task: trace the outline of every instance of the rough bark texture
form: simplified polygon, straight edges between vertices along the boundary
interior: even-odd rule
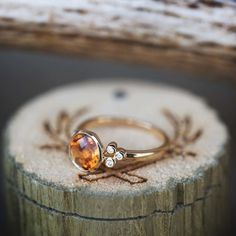
[[[206,72],[219,77],[235,79],[236,39],[236,10],[235,3],[230,1],[158,1],[150,0],[130,1],[122,0],[108,1],[104,0],[86,1],[73,0],[69,2],[65,0],[51,1],[42,0],[38,1],[22,0],[3,0],[0,4],[0,44],[4,45],[58,52],[93,57],[116,59],[123,61],[147,64],[165,68],[172,68],[195,72]]]
[[[59,149],[52,151],[53,146],[51,133],[49,139],[42,132],[41,122],[51,114],[51,121],[56,120],[50,128],[65,126],[65,114],[58,116],[61,120],[56,117],[57,113],[75,95],[79,98],[73,106],[77,107],[89,102],[89,97],[84,98],[81,94],[93,96],[93,100],[100,100],[94,113],[99,113],[104,107],[108,108],[110,92],[122,87],[122,83],[101,86],[107,93],[96,94],[91,91],[97,88],[96,84],[74,86],[50,93],[33,102],[22,109],[9,125],[5,135],[5,148],[4,159],[6,182],[6,192],[8,221],[12,235],[97,235],[187,235],[214,235],[222,232],[227,225],[227,168],[229,155],[227,133],[212,111],[202,101],[190,94],[173,89],[151,86],[133,86],[126,84],[127,99],[118,109],[120,115],[136,110],[137,116],[141,113],[132,105],[139,99],[139,107],[144,107],[150,95],[156,97],[155,101],[162,101],[162,104],[149,104],[150,108],[146,110],[148,115],[150,110],[155,115],[160,106],[175,103],[173,107],[177,111],[182,109],[182,98],[186,108],[194,117],[192,125],[187,126],[197,128],[201,125],[204,131],[198,142],[208,144],[204,146],[193,142],[190,146],[196,153],[195,157],[180,158],[185,152],[174,154],[170,160],[166,159],[148,166],[136,169],[130,172],[127,171],[120,175],[121,179],[117,180],[114,176],[110,178],[98,178],[97,181],[91,182],[76,178],[78,174],[74,167],[68,160],[68,156]],[[158,172],[163,171],[163,182],[167,177],[167,184],[159,187],[162,176],[156,178],[157,183],[153,185],[149,172],[153,172],[154,177]],[[199,162],[199,167],[195,169],[191,175],[179,179],[178,175],[180,175]],[[171,165],[180,170],[176,177],[172,177]],[[171,136],[168,123],[164,122],[162,128]],[[143,174],[147,182],[136,182],[132,178],[140,178]],[[69,172],[75,172],[71,181],[65,181]],[[111,106],[116,113],[117,101],[111,101]],[[161,114],[158,119],[144,115],[148,119],[153,118],[153,122],[160,122]],[[56,164],[59,160],[63,166],[62,172]],[[51,159],[55,161],[55,166],[46,163]],[[32,152],[28,153],[27,148],[32,144]],[[209,164],[204,164],[206,157],[210,160]],[[202,126],[204,119],[209,126]],[[193,130],[189,128],[188,133],[194,134]],[[176,98],[172,101],[168,101],[171,96]],[[185,112],[179,111],[179,117]],[[209,137],[215,138],[214,143]],[[24,137],[18,134],[24,133]],[[53,173],[53,169],[59,170]],[[59,172],[59,178],[55,173]],[[107,109],[108,113],[113,111]],[[44,147],[40,151],[39,147]],[[41,175],[41,170],[45,175]]]

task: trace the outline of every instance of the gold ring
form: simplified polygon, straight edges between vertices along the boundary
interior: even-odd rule
[[[104,116],[99,116],[87,120],[80,124],[76,131],[73,134],[70,140],[69,147],[69,151],[71,160],[76,167],[83,172],[93,172],[99,169],[103,163],[107,168],[116,168],[123,164],[127,165],[128,163],[132,162],[148,162],[154,159],[158,160],[163,153],[167,148],[169,144],[169,140],[167,136],[164,131],[150,123],[130,118],[120,118]],[[113,141],[104,147],[102,143],[97,134],[88,129],[101,126],[108,126],[115,127],[113,126],[131,127],[141,129],[159,138],[163,143],[159,146],[151,149],[141,150],[129,150],[118,146],[116,142]]]

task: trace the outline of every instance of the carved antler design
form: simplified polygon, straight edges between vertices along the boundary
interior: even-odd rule
[[[173,127],[174,133],[173,137],[170,137],[170,146],[168,150],[167,149],[167,154],[171,157],[178,155],[185,157],[189,156],[194,157],[198,154],[192,151],[187,149],[187,147],[191,144],[195,142],[199,139],[203,132],[203,130],[199,129],[194,132],[192,132],[192,127],[193,123],[191,117],[187,115],[182,118],[183,119],[179,118],[167,109],[163,109],[163,113]]]
[[[189,157],[194,157],[198,154],[188,149],[188,145],[195,143],[199,139],[203,132],[202,129],[198,129],[195,131],[193,131],[193,122],[190,116],[187,115],[182,118],[180,118],[171,112],[170,110],[164,109],[163,113],[173,128],[173,136],[169,137],[170,143],[169,147],[158,160],[162,159],[167,158],[172,158],[176,156]],[[43,124],[44,130],[53,142],[52,144],[46,144],[39,147],[42,149],[55,150],[60,151],[67,152],[67,145],[69,141],[71,135],[71,131],[72,125],[79,117],[85,114],[89,110],[86,107],[79,110],[70,116],[67,112],[63,111],[58,114],[55,127],[48,121],[45,121]],[[157,160],[153,160],[148,162],[130,164],[124,167],[121,167],[117,169],[109,169],[102,166],[99,172],[94,173],[82,174],[77,175],[81,179],[91,182],[106,178],[115,177],[120,179],[131,184],[145,183],[147,179],[132,172],[133,171],[140,168],[151,164],[156,162]]]
[[[42,145],[39,147],[42,149],[55,150],[60,151],[67,152],[67,148],[70,137],[71,136],[72,128],[73,123],[81,116],[85,114],[89,110],[88,107],[84,107],[75,112],[74,114],[70,115],[65,111],[61,111],[58,115],[56,119],[55,125],[51,124],[49,120],[44,121],[43,126],[44,131],[53,142],[54,143]]]

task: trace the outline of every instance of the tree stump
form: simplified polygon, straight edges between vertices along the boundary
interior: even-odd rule
[[[19,110],[9,123],[5,133],[5,149],[4,156],[8,221],[12,235],[149,235],[211,235],[222,231],[226,225],[227,207],[226,195],[227,191],[228,136],[226,128],[219,119],[215,111],[206,104],[204,100],[186,91],[161,85],[131,84],[124,82],[94,82],[64,87],[47,93],[33,100]],[[130,166],[122,169],[111,171],[106,170],[98,174],[80,175],[69,159],[66,150],[69,135],[80,122],[86,119],[98,115],[130,116],[151,122],[164,130],[170,138],[172,145],[162,160],[140,166]],[[126,148],[149,148],[156,145],[157,140],[138,130],[110,127],[96,130],[105,145],[114,139],[122,146]]]

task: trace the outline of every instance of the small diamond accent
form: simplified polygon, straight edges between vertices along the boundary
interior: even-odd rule
[[[122,160],[124,157],[124,153],[120,152],[116,152],[115,154],[115,158],[118,160]]]
[[[105,164],[108,168],[112,168],[114,165],[114,160],[110,157],[108,157],[105,162]]]
[[[109,145],[108,145],[106,149],[107,153],[111,154],[115,153],[115,148],[113,146]]]

